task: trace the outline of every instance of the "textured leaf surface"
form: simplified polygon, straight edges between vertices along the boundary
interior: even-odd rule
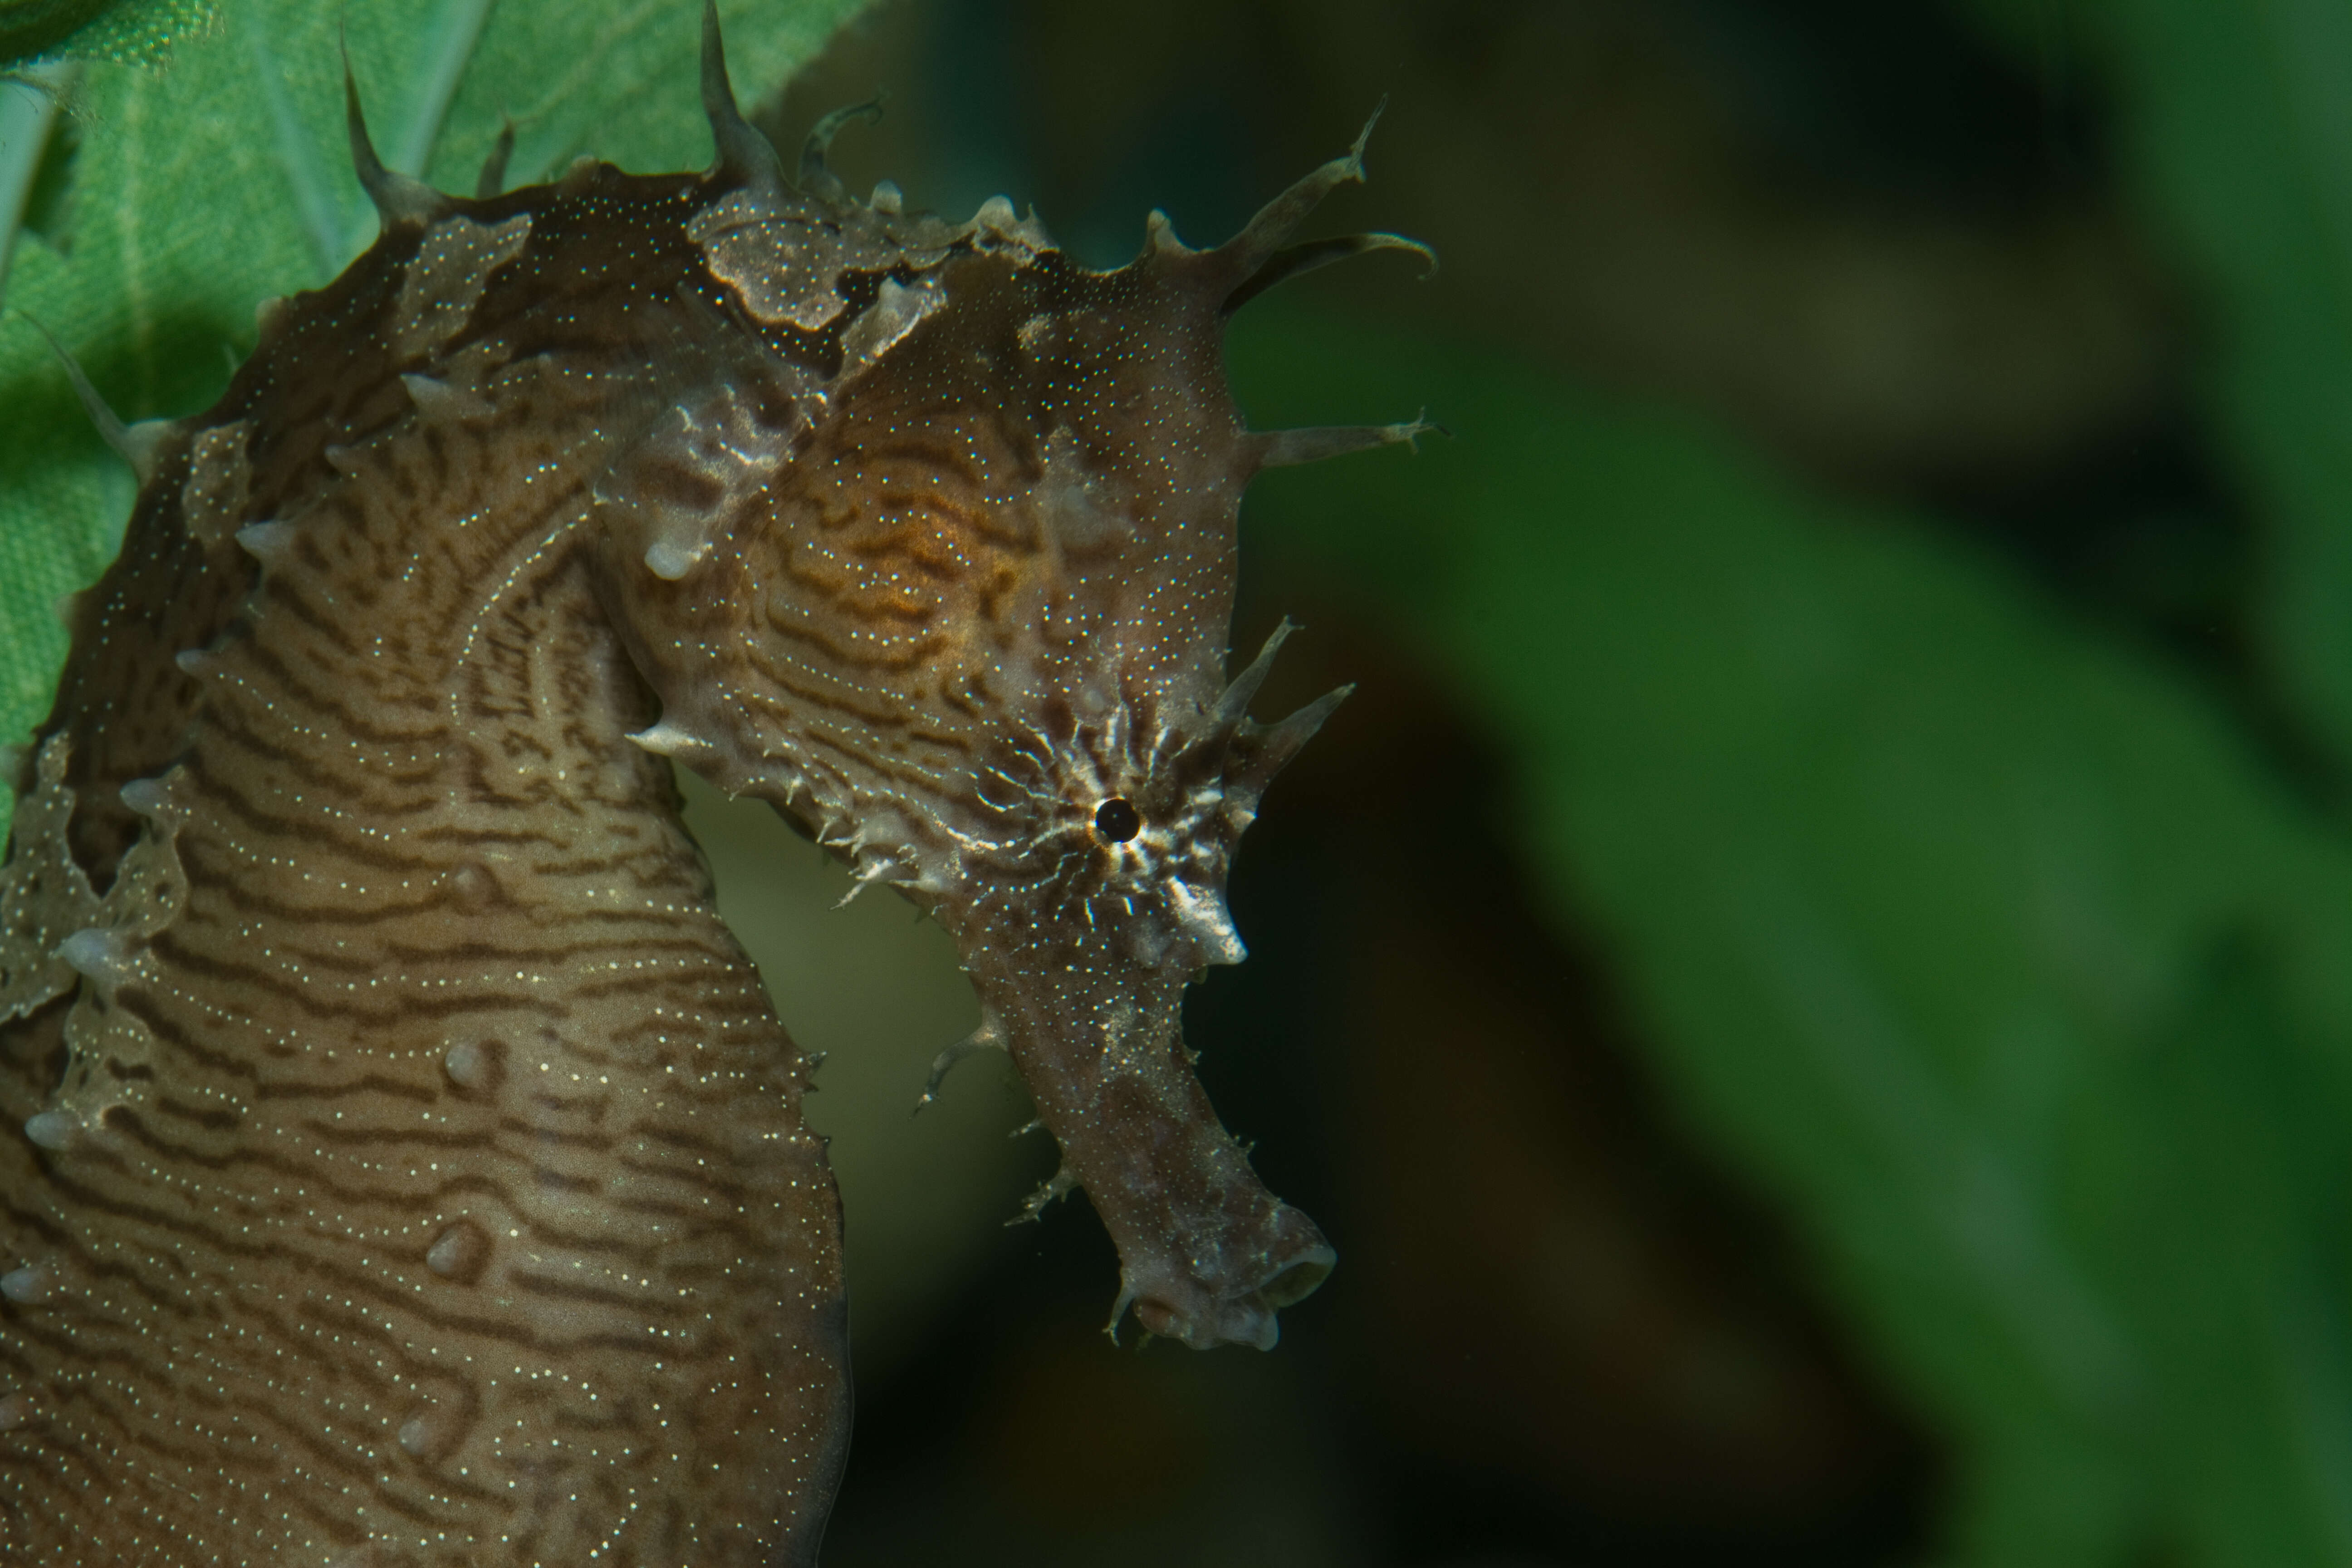
[[[1235,369],[1256,414],[1391,419],[1425,404],[1462,438],[1260,481],[1248,546],[1352,584],[1417,637],[1517,763],[1520,838],[1564,915],[1605,931],[1669,1080],[1710,1144],[1730,1151],[1802,1216],[1822,1275],[1920,1405],[1961,1444],[1952,1558],[1981,1563],[2338,1563],[2352,1553],[2352,1251],[2338,1132],[2352,1110],[2352,855],[2289,797],[2187,679],[2069,621],[2007,574],[1905,519],[1839,509],[1674,420],[1614,412],[1536,371],[1276,317],[1245,323]],[[1335,411],[1335,385],[1364,401]]]
[[[63,374],[22,313],[37,318],[68,344],[125,419],[191,414],[212,401],[253,341],[255,308],[265,299],[324,283],[373,237],[373,217],[349,170],[337,29],[344,28],[375,142],[389,164],[467,191],[507,114],[519,127],[509,180],[525,184],[586,153],[638,171],[698,167],[710,156],[698,97],[698,8],[688,0],[635,0],[590,15],[549,0],[228,0],[209,35],[183,42],[160,70],[95,63],[83,75],[77,105],[82,126],[63,249],[27,235],[16,247],[0,330],[0,738],[20,737],[45,710],[64,646],[54,603],[93,580],[111,554],[131,496],[129,478],[88,427]],[[772,89],[814,54],[858,0],[721,4],[738,90]]]
[[[213,24],[219,11],[215,0],[0,0],[0,69],[38,58],[99,59],[152,64],[161,60],[176,42],[200,35]]]

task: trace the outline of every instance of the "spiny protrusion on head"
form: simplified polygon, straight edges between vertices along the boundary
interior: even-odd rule
[[[1249,754],[1228,770],[1229,808],[1244,825],[1254,819],[1256,803],[1268,784],[1356,689],[1350,682],[1302,707],[1272,725],[1244,724],[1235,744]]]
[[[743,117],[732,90],[726,62],[721,30],[715,0],[705,0],[702,32],[700,83],[702,101],[715,143],[715,161],[706,178],[714,182],[754,186],[769,192],[782,192],[783,183],[781,163],[772,143]]]
[[[1228,316],[1276,285],[1337,262],[1382,250],[1402,250],[1420,255],[1427,264],[1422,280],[1433,279],[1439,266],[1434,249],[1422,242],[1387,232],[1371,232],[1303,242],[1278,249],[1228,295],[1220,309]]]
[[[1006,1049],[1008,1045],[1004,1031],[992,1014],[983,1010],[982,1021],[971,1033],[940,1052],[934,1060],[922,1090],[910,1114],[918,1114],[936,1100],[946,1078],[955,1066],[977,1053],[990,1049]]]
[[[128,465],[142,488],[153,477],[157,450],[174,423],[168,420],[150,420],[126,425],[103,399],[74,356],[47,327],[27,313],[24,318],[41,334],[64,370],[86,416],[111,450]]]
[[[1326,163],[1265,205],[1241,231],[1213,252],[1238,286],[1275,258],[1304,221],[1329,194],[1342,184],[1365,181],[1363,153],[1370,137],[1386,106],[1385,98],[1375,108],[1347,153]]]
[[[1168,214],[1162,209],[1153,208],[1146,216],[1146,257],[1159,258],[1187,257],[1198,254],[1181,240]]]
[[[837,209],[849,205],[845,187],[829,167],[827,157],[831,144],[841,131],[854,121],[877,121],[883,111],[883,97],[878,93],[865,102],[834,110],[819,119],[809,130],[801,151],[797,184],[801,192]]]
[[[1278,651],[1292,635],[1304,628],[1286,616],[1277,625],[1249,665],[1230,681],[1221,694],[1211,717],[1215,727],[1228,735],[1247,719],[1247,709],[1269,674]]]
[[[346,46],[344,58],[348,135],[354,174],[377,212],[382,227],[388,229],[404,225],[423,226],[447,216],[454,208],[449,197],[431,186],[385,167],[374,149],[364,121],[361,101]]]
[[[1300,627],[1286,617],[1269,637],[1255,658],[1223,690],[1210,717],[1207,742],[1225,748],[1224,777],[1229,809],[1242,814],[1244,824],[1255,813],[1256,803],[1276,775],[1288,763],[1353,691],[1353,684],[1342,686],[1268,726],[1248,718],[1247,708],[1266,678],[1280,647]]]
[[[1413,420],[1379,426],[1301,427],[1255,434],[1260,468],[1276,468],[1306,464],[1391,445],[1402,445],[1417,453],[1417,439],[1426,434],[1450,434],[1444,427],[1418,415]]]
[[[1194,252],[1181,242],[1165,213],[1155,209],[1148,216],[1145,264],[1181,268],[1223,290],[1218,311],[1226,318],[1274,286],[1341,260],[1385,250],[1400,250],[1420,255],[1427,265],[1423,279],[1435,276],[1438,263],[1434,250],[1420,241],[1385,232],[1364,233],[1289,244],[1289,237],[1338,185],[1364,181],[1363,153],[1385,107],[1385,100],[1371,113],[1347,154],[1326,163],[1263,206],[1240,233],[1209,253]],[[1316,427],[1256,434],[1251,437],[1257,468],[1291,466],[1391,444],[1413,446],[1420,435],[1442,429],[1419,416],[1409,422],[1360,427]]]
[[[503,194],[508,169],[516,141],[516,128],[511,117],[502,113],[500,132],[486,157],[477,179],[475,194],[477,199],[486,201]]]

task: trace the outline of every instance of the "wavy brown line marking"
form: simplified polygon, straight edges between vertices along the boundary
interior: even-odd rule
[[[191,843],[182,847],[182,864],[189,884],[191,913],[201,913],[215,924],[232,927],[267,922],[297,930],[309,929],[330,918],[345,929],[361,931],[378,926],[413,921],[470,902],[446,886],[432,886],[435,879],[452,868],[421,861],[414,869],[425,875],[428,892],[405,902],[387,902],[373,909],[353,909],[341,902],[299,903],[257,890],[242,879],[250,874],[254,856],[242,859],[220,853],[214,845]]]
[[[837,635],[809,625],[786,622],[772,598],[763,617],[763,631],[772,638],[815,650],[828,662],[824,667],[801,659],[781,660],[769,657],[766,649],[745,649],[743,655],[746,664],[757,669],[766,682],[789,692],[827,714],[845,713],[875,722],[889,721],[903,724],[908,717],[890,709],[875,709],[856,700],[868,694],[858,684],[830,674],[833,666],[901,674],[932,659],[948,640],[941,636],[922,639],[922,651],[916,657],[873,658],[856,653],[849,640],[866,630],[857,624],[845,625]],[[794,664],[814,675],[839,682],[836,690],[819,692],[787,681],[784,671]]]
[[[355,1125],[300,1117],[289,1126],[325,1143],[347,1149],[387,1146],[394,1150],[423,1151],[441,1152],[493,1152],[508,1153],[493,1138],[483,1133],[449,1132],[410,1126],[394,1127]],[[541,1145],[579,1145],[581,1141],[547,1128],[517,1129],[517,1134]],[[608,1141],[597,1139],[589,1152],[604,1152]]]
[[[450,731],[442,704],[428,704],[416,710],[436,715],[436,721],[407,729],[394,729],[362,717],[354,703],[330,695],[300,679],[272,647],[278,638],[249,636],[226,651],[236,677],[247,688],[247,700],[268,709],[283,710],[274,716],[290,733],[302,734],[302,719],[319,725],[310,732],[320,738],[350,736],[389,753],[415,755],[440,749],[450,742]],[[320,765],[332,770],[335,759],[349,763],[345,749],[324,753]],[[292,596],[280,593],[268,606],[272,612],[289,612]],[[356,658],[364,656],[354,651],[343,657]]]
[[[598,976],[583,973],[571,978],[570,992],[579,1002],[606,1003],[658,998],[717,1001],[719,988],[712,983],[735,978],[731,971],[719,971],[716,965],[688,966],[686,960],[678,960],[677,970]],[[725,987],[748,995],[757,994],[758,987],[747,975],[739,985]]]
[[[299,1010],[310,1022],[357,1023],[389,1029],[404,1023],[456,1018],[477,1013],[523,1013],[558,1023],[572,1017],[572,1008],[537,992],[519,995],[504,992],[487,983],[462,997],[436,998],[414,993],[385,1007],[373,1008],[321,999],[312,990],[255,966],[209,959],[191,952],[163,933],[154,939],[154,950],[173,966],[194,977],[216,984],[226,983],[266,994]]]
[[[590,1349],[660,1361],[680,1368],[723,1363],[720,1350],[695,1350],[675,1336],[650,1342],[604,1330],[565,1335],[548,1335],[525,1321],[475,1313],[435,1313],[406,1295],[388,1294],[380,1298],[386,1311],[396,1310],[444,1335],[450,1342],[495,1347],[547,1361],[573,1359]],[[111,1365],[132,1371],[144,1371],[147,1359],[123,1351],[89,1351],[84,1335],[48,1331],[16,1315],[15,1331],[21,1338],[59,1352],[85,1354],[92,1365]],[[318,1335],[304,1331],[299,1313],[326,1319],[333,1309],[315,1301],[302,1303],[291,1321],[266,1306],[246,1305],[239,1310],[289,1352],[306,1352]],[[328,1326],[377,1344],[385,1353],[402,1353],[406,1342],[362,1317],[334,1316]],[[340,1363],[334,1370],[339,1380],[369,1384],[381,1393],[393,1391],[394,1384],[357,1363]],[[414,1376],[447,1376],[451,1369],[437,1363],[403,1358]],[[183,1322],[200,1326],[209,1321],[202,1313],[181,1313]]]
[[[337,1469],[354,1481],[369,1479],[370,1470],[319,1441],[318,1434],[299,1423],[280,1419],[270,1413],[267,1424],[283,1430],[284,1441],[311,1452],[324,1467]],[[121,1405],[84,1390],[60,1390],[60,1398],[71,1398],[89,1405],[94,1417],[106,1421],[118,1442],[146,1442],[161,1448],[172,1440],[159,1437],[140,1438],[134,1435],[141,1423],[126,1415]],[[66,1336],[31,1336],[60,1352],[84,1355],[92,1368],[113,1367],[142,1375],[149,1371],[146,1358],[111,1351],[80,1350],[79,1341]],[[174,1385],[171,1396],[223,1409],[226,1405],[211,1397],[201,1384]],[[199,1468],[212,1460],[210,1449],[184,1449],[178,1456]],[[363,1376],[364,1369],[352,1363],[338,1366],[341,1374],[355,1377]]]
[[[518,1138],[527,1138],[548,1146],[576,1149],[591,1152],[605,1152],[632,1137],[630,1133],[614,1134],[570,1131],[543,1124],[526,1123],[516,1118],[502,1118],[498,1124],[498,1131]],[[599,1102],[586,1120],[593,1124],[602,1123],[609,1109],[606,1103]],[[571,1106],[557,1107],[558,1115],[572,1110]]]
[[[283,1443],[304,1450],[322,1468],[335,1470],[355,1483],[372,1480],[374,1472],[368,1467],[353,1462],[300,1422],[285,1417],[268,1403],[248,1405],[215,1396],[199,1382],[184,1381],[172,1388],[172,1399],[214,1411],[231,1411],[271,1430]],[[85,1397],[94,1413],[109,1420],[120,1441],[135,1441],[162,1452],[173,1452],[169,1439],[156,1436],[133,1437],[138,1423],[126,1417],[113,1403],[91,1394]],[[175,1456],[192,1470],[215,1466],[236,1468],[241,1461],[239,1455],[215,1447],[189,1447],[177,1449]],[[85,1352],[93,1365],[113,1365],[142,1375],[148,1371],[144,1359],[111,1352]],[[270,1459],[242,1460],[247,1474],[268,1475],[276,1467]],[[356,1381],[367,1381],[365,1366],[349,1361],[339,1367],[340,1374]]]
[[[732,1202],[747,1195],[749,1189],[735,1184],[725,1183],[711,1175],[706,1168],[652,1164],[622,1154],[614,1156],[614,1163],[622,1169],[639,1174],[662,1178],[687,1186],[709,1191],[717,1202]]]
[[[159,999],[149,996],[144,988],[132,987],[117,995],[116,1005],[139,1022],[154,1039],[209,1071],[258,1083],[261,1070],[257,1065],[239,1059],[234,1048],[214,1049],[199,1045]],[[302,1055],[299,1047],[276,1047],[263,1040],[247,1045],[280,1060]]]
[[[157,1288],[118,1264],[111,1272],[102,1271],[110,1261],[62,1247],[52,1256],[69,1259],[91,1279],[110,1280],[140,1292],[155,1312],[173,1317],[184,1322],[200,1325],[205,1321],[203,1314],[181,1303],[173,1293]],[[9,1323],[11,1333],[22,1340],[59,1349],[78,1342],[72,1335],[44,1329],[33,1311],[12,1307],[0,1320]]]
[[[715,967],[731,968],[736,961],[735,952],[717,942],[694,936],[648,937],[632,941],[597,940],[525,946],[497,942],[475,936],[430,947],[406,946],[391,941],[383,944],[381,957],[404,966],[419,967],[437,963],[454,967],[469,960],[505,966],[526,962],[543,967],[563,966],[576,970],[587,967],[582,961],[604,954],[665,953],[701,959]],[[648,920],[648,926],[663,923]]]
[[[364,838],[349,838],[317,817],[306,818],[262,808],[218,775],[211,757],[200,751],[188,753],[180,763],[192,786],[191,801],[223,812],[247,831],[239,838],[249,843],[294,846],[321,853],[331,853],[355,865],[388,874],[416,871],[423,863],[418,858],[388,851]],[[431,832],[430,828],[406,832],[404,837],[420,837]]]
[[[634,1317],[649,1317],[671,1322],[697,1321],[705,1314],[699,1305],[692,1302],[666,1302],[649,1295],[634,1295],[518,1269],[506,1276],[506,1282],[517,1290],[540,1298],[604,1307]]]
[[[160,942],[156,949],[173,958],[190,961],[179,967],[210,964],[205,979],[224,980],[240,973],[288,974],[304,970],[317,970],[327,975],[375,976],[382,973],[381,966],[360,955],[335,952],[302,943],[290,934],[275,938],[257,958],[242,960],[222,955],[223,946],[232,952],[249,950],[251,943],[238,941],[236,932],[224,930],[205,930],[193,919],[180,922],[167,950]],[[331,930],[331,917],[321,917],[300,933],[315,940]],[[197,944],[204,943],[212,951],[199,953]]]
[[[352,790],[355,785],[365,791],[359,801],[372,816],[397,817],[425,814],[446,806],[446,797],[433,787],[443,777],[444,764],[437,756],[405,772],[396,767],[372,769],[357,775],[348,768],[327,768],[291,748],[267,740],[247,724],[235,704],[215,704],[206,720],[212,734],[272,771],[293,774],[295,781],[317,789]],[[414,788],[415,794],[403,797],[378,793],[374,786],[384,782]]]
[[[375,1193],[338,1184],[301,1163],[246,1148],[220,1156],[204,1154],[158,1137],[138,1121],[123,1122],[123,1131],[152,1152],[178,1163],[226,1173],[251,1163],[289,1177],[308,1177],[314,1185],[351,1208],[405,1206],[420,1198],[445,1199],[462,1194],[478,1194],[494,1198],[514,1226],[542,1244],[569,1248],[574,1242],[569,1233],[543,1227],[530,1216],[531,1206],[489,1178],[475,1176],[456,1177],[421,1194],[404,1188]],[[695,1214],[704,1235],[747,1239],[751,1232],[724,1216],[715,1222],[708,1213]],[[173,1224],[157,1227],[191,1235],[212,1235],[203,1227]],[[364,1284],[364,1276],[343,1275],[337,1278],[365,1291],[379,1289]],[[409,1298],[385,1287],[383,1300],[408,1303]],[[740,1198],[740,1189],[727,1188],[718,1194],[723,1199]],[[677,1174],[672,1167],[652,1167],[646,1173]],[[244,1249],[248,1257],[269,1254],[272,1247],[254,1251],[248,1247]],[[219,1240],[224,1250],[239,1251],[224,1235]],[[291,1211],[279,1211],[278,1218],[292,1219]],[[445,1320],[454,1325],[466,1320],[454,1317]],[[523,1165],[522,1170],[537,1175],[536,1169]]]
[[[244,1122],[245,1113],[239,1110],[203,1109],[173,1099],[167,1095],[158,1095],[153,1101],[158,1110],[167,1116],[213,1131],[233,1132]]]
[[[373,1072],[364,1072],[359,1077],[330,1083],[275,1081],[258,1082],[250,1094],[257,1104],[277,1101],[337,1100],[357,1096],[387,1097],[402,1100],[413,1105],[428,1107],[439,1103],[444,1097],[425,1088]]]
[[[411,831],[406,837],[422,843],[457,845],[470,848],[540,847],[558,851],[573,848],[572,837],[542,828],[463,828],[446,824],[436,824]],[[527,809],[534,803],[528,796],[492,802],[500,806]],[[617,868],[628,865],[632,858],[604,857],[600,863]]]

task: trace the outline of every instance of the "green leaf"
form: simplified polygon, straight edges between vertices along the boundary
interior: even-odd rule
[[[82,123],[70,253],[27,234],[16,245],[0,331],[0,739],[23,735],[46,710],[64,647],[54,602],[93,580],[113,552],[131,500],[131,481],[83,419],[63,372],[23,314],[34,316],[69,346],[110,403],[127,419],[193,414],[218,396],[234,362],[252,349],[256,307],[268,298],[325,283],[373,237],[373,217],[348,167],[339,32],[345,35],[375,142],[389,164],[466,191],[509,113],[519,130],[511,178],[528,183],[587,153],[642,172],[700,166],[710,155],[698,91],[698,8],[688,0],[639,0],[589,15],[551,0],[355,0],[331,7],[302,0],[226,0],[216,30],[182,42],[161,71],[103,63],[88,66],[74,102]],[[860,0],[730,1],[720,5],[739,92],[774,89],[815,52]],[[37,154],[6,142],[0,123],[0,171]],[[0,106],[28,94],[0,83]],[[0,206],[13,230],[15,202]]]
[[[2288,795],[2186,675],[2073,622],[2004,570],[1909,519],[1831,503],[1689,423],[1615,407],[1513,363],[1270,314],[1239,332],[1235,370],[1261,423],[1394,418],[1426,405],[1460,439],[1262,479],[1245,521],[1251,550],[1355,593],[1421,644],[1516,763],[1521,838],[1564,919],[1604,933],[1666,1078],[1704,1140],[1740,1161],[1801,1219],[1822,1273],[1885,1364],[1959,1448],[1951,1556],[1985,1564],[2328,1563],[2352,1555],[2352,1306],[2338,1130],[2352,1121],[2352,852]]]
[[[2259,510],[2265,545],[2258,629],[2281,690],[2347,776],[2352,776],[2352,9],[2323,0],[2078,0],[2056,6],[2022,0],[1974,0],[1974,8],[2028,59],[2052,70],[2105,77],[2126,176],[2178,268],[2200,289],[2204,387],[2240,481]]]
[[[0,67],[12,68],[37,59],[99,59],[152,65],[161,61],[176,42],[200,35],[211,26],[219,13],[215,0],[0,0]]]

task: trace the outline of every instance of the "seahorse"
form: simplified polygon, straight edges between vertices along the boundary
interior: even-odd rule
[[[793,179],[738,109],[707,5],[701,89],[718,153],[703,173],[638,176],[585,159],[550,184],[453,197],[384,168],[350,89],[352,162],[382,220],[375,244],[329,286],[265,306],[257,348],[208,412],[128,430],[94,407],[142,478],[120,559],[71,607],[71,647],[52,711],[12,764],[18,795],[0,895],[0,1560],[94,1565],[741,1564],[814,1562],[851,1424],[837,1200],[822,1146],[800,1117],[810,1073],[713,906],[710,872],[680,823],[674,764],[759,799],[952,932],[983,1010],[967,1049],[1008,1049],[1065,1157],[1044,1198],[1083,1188],[1118,1246],[1120,1318],[1191,1346],[1274,1344],[1277,1310],[1317,1288],[1336,1255],[1312,1220],[1268,1194],[1202,1094],[1179,1023],[1187,984],[1244,952],[1223,899],[1229,863],[1270,782],[1347,693],[1264,725],[1246,711],[1285,634],[1226,679],[1240,492],[1259,468],[1414,438],[1423,425],[1253,433],[1236,413],[1220,360],[1224,319],[1272,282],[1395,237],[1289,242],[1321,197],[1362,174],[1360,138],[1213,249],[1189,249],[1158,213],[1136,262],[1090,271],[998,197],[961,226],[845,192],[824,156],[843,115],[814,131]]]

